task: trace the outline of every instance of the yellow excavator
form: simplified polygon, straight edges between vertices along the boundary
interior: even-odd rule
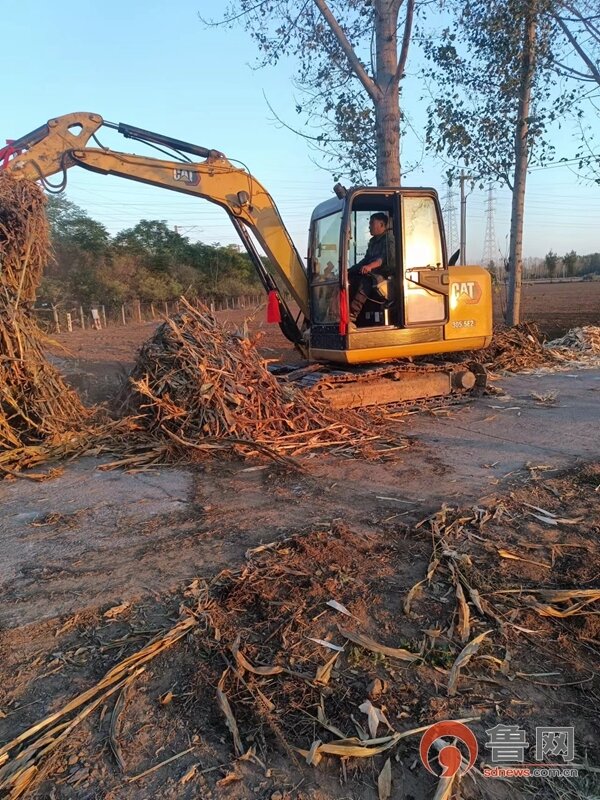
[[[110,174],[206,199],[224,208],[246,249],[269,298],[269,315],[309,361],[336,366],[303,370],[305,380],[324,380],[333,407],[358,407],[469,392],[485,385],[485,373],[475,365],[455,364],[415,365],[412,358],[485,348],[492,337],[492,294],[490,274],[480,266],[449,265],[438,196],[434,189],[395,187],[335,187],[335,196],[316,206],[311,218],[306,266],[299,254],[268,191],[246,169],[233,165],[223,153],[129,125],[105,121],[97,114],[75,113],[58,117],[0,149],[0,166],[16,177],[39,181],[53,191],[65,189],[68,169],[74,165],[103,174]],[[374,213],[385,219],[391,269],[375,283],[354,324],[349,321],[349,268],[360,262],[367,250],[369,220]],[[125,137],[151,146],[170,157],[166,159],[119,152],[103,147],[96,133],[103,127],[116,130]],[[49,185],[48,177],[62,175],[59,185]],[[267,255],[271,268],[266,266],[259,248]]]

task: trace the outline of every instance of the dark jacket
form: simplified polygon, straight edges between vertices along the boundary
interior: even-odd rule
[[[383,264],[372,272],[375,274],[380,274],[387,278],[393,276],[395,269],[395,242],[393,234],[390,231],[371,238],[368,244],[364,258],[351,268],[352,272],[357,271],[363,266],[381,258]]]

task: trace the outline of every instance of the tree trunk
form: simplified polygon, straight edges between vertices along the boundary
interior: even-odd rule
[[[524,34],[521,67],[518,116],[515,137],[515,167],[513,188],[509,257],[509,280],[506,322],[512,326],[519,324],[523,264],[522,263],[524,209],[529,147],[528,141],[530,104],[532,80],[535,68],[535,49],[537,29],[537,13],[535,7],[536,0],[531,0],[524,21]]]
[[[398,15],[400,3],[387,0],[376,0],[374,4],[375,28],[376,70],[375,81],[381,90],[381,97],[374,101],[376,124],[376,185],[400,186],[401,181],[400,158],[400,129],[399,86],[397,38]]]

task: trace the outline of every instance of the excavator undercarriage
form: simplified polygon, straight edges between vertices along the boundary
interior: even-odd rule
[[[333,409],[366,407],[388,405],[412,407],[425,407],[433,401],[458,399],[481,395],[486,388],[487,376],[483,365],[474,362],[462,363],[425,363],[395,362],[376,367],[360,366],[343,370],[333,368],[324,364],[313,364],[302,367],[281,365],[273,365],[270,370],[278,379],[311,393],[315,392],[328,401]]]

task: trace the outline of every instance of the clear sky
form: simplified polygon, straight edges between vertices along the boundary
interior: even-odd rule
[[[275,198],[283,218],[301,252],[305,252],[307,229],[312,208],[332,194],[332,175],[313,164],[315,156],[304,140],[274,122],[266,97],[282,118],[299,127],[303,124],[294,111],[293,64],[287,61],[276,68],[253,70],[256,49],[248,34],[240,29],[205,28],[198,15],[215,16],[224,4],[207,0],[154,0],[93,3],[70,0],[21,0],[20,4],[1,0],[2,32],[0,63],[4,80],[0,117],[0,141],[18,137],[58,115],[76,111],[94,112],[113,122],[124,122],[223,151],[229,158],[242,160]],[[239,241],[224,212],[209,203],[115,178],[94,175],[71,168],[66,195],[114,233],[142,219],[163,219],[194,240],[227,243]],[[600,187],[582,183],[568,166],[531,172],[526,203],[525,255],[542,256],[552,249],[561,255],[574,248],[579,254],[600,251]],[[468,199],[468,261],[479,262],[483,253],[487,193],[475,189]],[[511,197],[507,191],[497,191],[494,221],[498,254],[507,252]],[[406,185],[434,185],[443,197],[444,164],[429,161],[405,180]],[[407,91],[405,108],[417,128],[423,113],[418,91]],[[109,132],[100,136],[104,144],[132,153],[139,145]],[[566,125],[556,142],[559,155],[573,155],[573,131]],[[407,162],[419,148],[415,140],[404,145]]]

